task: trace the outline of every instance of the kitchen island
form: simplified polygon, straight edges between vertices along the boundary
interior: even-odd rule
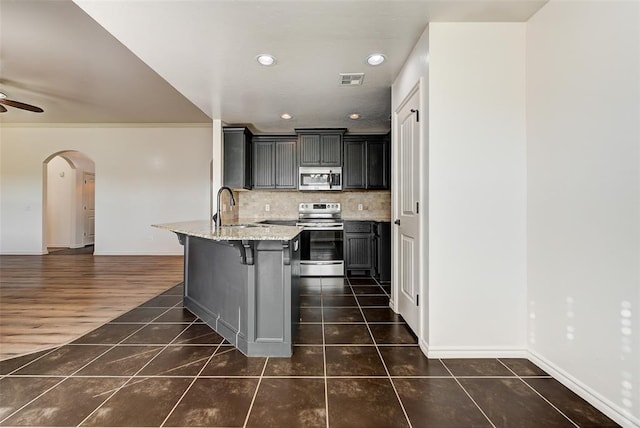
[[[292,355],[295,325],[299,320],[299,292],[300,262],[299,235],[303,228],[294,226],[264,225],[249,223],[222,226],[217,230],[211,220],[152,225],[176,233],[179,241],[184,247],[184,306],[247,356],[288,357]]]

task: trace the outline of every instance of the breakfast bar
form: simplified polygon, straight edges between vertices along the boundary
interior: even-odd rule
[[[184,246],[184,306],[247,356],[288,357],[292,355],[295,327],[299,319],[300,250],[299,237],[302,227],[246,223],[227,225],[216,228],[213,221],[204,220],[153,225],[158,228],[169,230],[177,234],[179,242]]]

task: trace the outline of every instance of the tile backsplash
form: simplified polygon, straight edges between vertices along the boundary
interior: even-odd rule
[[[298,205],[302,202],[337,202],[342,204],[342,215],[343,219],[362,220],[370,220],[389,221],[391,214],[391,191],[357,191],[323,192],[275,191],[241,191],[235,193],[238,200],[239,210],[238,214],[242,218],[271,219],[292,219],[298,217]],[[358,204],[362,204],[362,210],[358,210]],[[266,205],[269,205],[269,211],[266,211]]]

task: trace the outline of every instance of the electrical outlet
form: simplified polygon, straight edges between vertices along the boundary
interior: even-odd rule
[[[266,212],[269,212],[270,210],[270,206],[269,204],[265,204],[265,208],[264,208]]]
[[[359,210],[357,211],[361,211],[363,210],[363,206],[362,204],[358,204],[357,209]]]
[[[227,210],[227,206],[226,204],[222,204],[222,212],[226,212]]]

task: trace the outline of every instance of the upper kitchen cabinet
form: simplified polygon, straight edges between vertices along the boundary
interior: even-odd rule
[[[297,141],[295,136],[257,136],[253,138],[253,189],[297,189],[297,156],[296,147]]]
[[[389,140],[388,135],[349,135],[344,137],[344,161],[343,174],[344,178],[343,189],[356,189],[385,190],[390,188],[390,161]]]
[[[390,151],[389,136],[386,135],[379,138],[367,138],[366,150],[367,180],[367,189],[390,189]]]
[[[299,148],[299,166],[342,166],[342,149],[343,135],[347,129],[297,129]]]
[[[251,189],[252,185],[252,152],[251,148],[252,134],[247,127],[223,127],[223,140],[224,162],[223,184],[233,189]]]
[[[343,179],[343,189],[365,189],[367,184],[366,151],[366,139],[362,137],[344,136],[344,156]]]

